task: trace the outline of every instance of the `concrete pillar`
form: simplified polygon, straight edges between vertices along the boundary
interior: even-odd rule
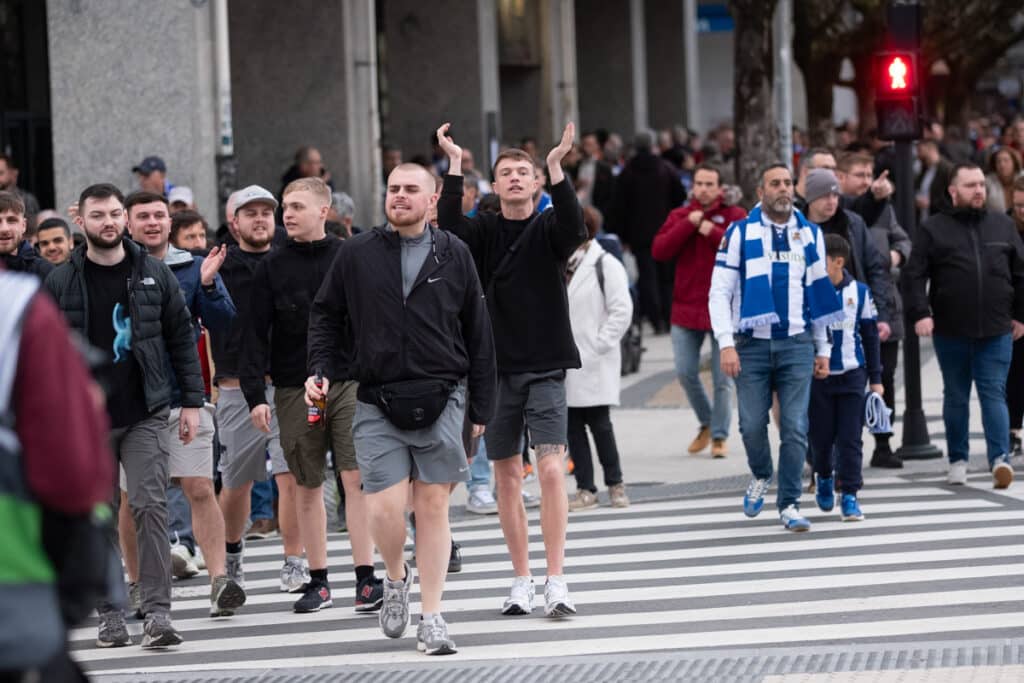
[[[580,124],[580,130],[601,128],[620,133],[629,141],[635,131],[635,118],[631,50],[631,5],[626,2],[591,2],[587,0],[575,0],[575,28]]]
[[[384,6],[381,97],[382,101],[381,121],[383,141],[400,147],[406,160],[418,155],[430,157],[431,135],[442,122],[449,121],[452,125],[451,133],[457,143],[472,151],[477,169],[487,175],[486,154],[484,80],[494,78],[492,73],[484,74],[480,64],[481,47],[480,3],[463,0],[387,0]],[[494,93],[490,92],[487,105],[495,105]]]
[[[502,137],[500,88],[498,15],[497,0],[477,0],[478,45],[481,80],[482,131],[486,149],[482,151],[479,167],[491,169],[499,152]]]
[[[545,0],[543,10],[544,41],[543,46],[545,57],[543,64],[545,87],[546,119],[540,133],[540,148],[545,149],[560,138],[562,130],[568,121],[579,122],[575,28],[575,0]]]
[[[367,227],[383,223],[382,196],[381,157],[379,153],[380,125],[378,105],[377,53],[375,9],[375,0],[342,0],[345,53],[345,80],[349,85],[347,99],[348,174],[350,179],[348,190],[356,205],[355,225]]]
[[[633,129],[649,128],[647,78],[646,37],[643,0],[629,0],[630,20],[630,53],[631,71],[633,86]]]
[[[216,221],[210,211],[215,208],[214,153],[211,98],[200,84],[201,52],[210,48],[210,6],[183,2],[150,2],[146,0],[119,0],[115,2],[83,2],[79,0],[47,0],[47,11],[56,206],[67,207],[89,183],[113,182],[126,192],[133,189],[132,167],[147,155],[160,155],[166,162],[171,183],[192,186],[199,209]]]
[[[683,62],[685,95],[684,100],[684,120],[687,127],[698,132],[703,132],[703,126],[699,96],[700,91],[698,38],[697,19],[697,0],[682,0],[683,22],[683,43],[684,53]]]

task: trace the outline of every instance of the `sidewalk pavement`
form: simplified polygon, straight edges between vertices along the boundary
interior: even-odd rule
[[[632,498],[639,494],[642,498],[660,497],[670,491],[674,494],[734,490],[741,496],[750,475],[738,428],[735,402],[727,458],[712,459],[709,450],[697,455],[689,455],[686,450],[700,426],[675,375],[670,336],[654,336],[647,330],[644,339],[645,351],[640,372],[622,378],[621,406],[613,409],[612,414],[627,491]],[[930,341],[921,340],[923,406],[932,442],[945,456],[946,448],[942,418],[942,378]],[[873,436],[864,430],[864,474],[868,487],[872,476],[890,476],[894,474],[945,473],[947,466],[945,457],[928,460],[906,461],[904,470],[879,470],[868,467],[874,446]],[[972,392],[971,417],[971,470],[987,471],[979,402]],[[896,411],[892,444],[895,449],[902,441],[902,418],[904,409],[902,352],[896,378]],[[704,344],[704,380],[710,397],[711,380],[709,368],[710,344],[710,338]],[[467,496],[465,486],[459,486],[451,498],[453,507],[465,505]],[[772,423],[768,430],[773,452],[777,459],[778,431]],[[596,480],[602,495],[606,494],[595,454]],[[525,488],[539,496],[538,483],[530,482]],[[575,489],[575,481],[570,476],[566,480],[570,495]]]

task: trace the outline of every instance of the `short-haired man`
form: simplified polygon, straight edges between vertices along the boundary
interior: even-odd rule
[[[211,616],[229,616],[245,602],[245,595],[240,585],[225,571],[224,524],[213,486],[213,447],[214,425],[212,405],[203,405],[198,429],[189,444],[183,444],[168,433],[169,451],[168,471],[172,482],[178,483],[188,502],[172,500],[171,509],[175,524],[183,527],[184,534],[195,539],[202,551],[211,580]],[[171,220],[167,200],[161,195],[140,191],[127,196],[125,203],[130,234],[152,257],[163,261],[175,275],[191,316],[194,342],[199,340],[200,320],[214,338],[227,335],[236,311],[234,304],[218,273],[224,260],[226,249],[217,247],[206,258],[197,257],[170,244],[169,240]],[[196,550],[179,544],[172,550],[172,563],[187,565]],[[166,429],[174,430],[181,408],[174,394]],[[121,519],[121,534],[127,533],[130,517]],[[191,526],[187,509],[191,507]]]
[[[868,226],[870,236],[887,267],[891,284],[889,300],[885,303],[889,313],[890,334],[887,340],[881,342],[882,382],[884,389],[883,397],[886,404],[891,410],[895,410],[895,373],[898,363],[899,341],[904,338],[905,331],[903,305],[899,284],[899,271],[909,257],[911,250],[910,238],[898,222],[895,210],[887,196],[883,201],[883,209],[874,223]],[[836,173],[842,195],[841,201],[850,201],[869,192],[874,184],[873,177],[874,159],[867,153],[845,153],[840,156]],[[890,444],[891,434],[875,433],[874,438],[876,444],[871,460],[871,467],[892,468],[903,468],[902,459],[894,453]]]
[[[988,462],[996,489],[1006,489],[1014,478],[1009,459],[1009,419],[1006,400],[1006,386],[1013,341],[1024,336],[1024,253],[1024,245],[1011,219],[1003,214],[985,209],[986,193],[984,172],[975,164],[965,163],[954,166],[948,188],[952,207],[932,215],[918,228],[909,262],[905,269],[907,320],[914,322],[918,336],[932,336],[943,379],[943,412],[949,461],[948,483],[966,485],[969,450],[970,395],[972,382],[976,387],[981,407]]]
[[[175,438],[187,445],[198,435],[204,388],[190,317],[179,283],[167,265],[124,236],[126,218],[123,197],[117,188],[106,183],[87,187],[80,195],[76,221],[86,234],[87,248],[73,251],[70,261],[54,270],[44,282],[73,329],[80,331],[92,345],[111,354],[113,360],[105,377],[108,389],[107,407],[111,422],[111,448],[125,469],[129,504],[138,534],[141,599],[141,611],[145,616],[143,648],[155,648],[179,644],[183,640],[169,621],[171,568],[167,542],[168,420],[172,398],[172,377],[180,392],[180,411]],[[125,646],[131,643],[121,608],[107,603],[99,605],[99,647]]]
[[[456,652],[441,613],[441,599],[452,544],[448,518],[449,491],[456,482],[470,479],[461,433],[466,412],[478,437],[493,414],[495,387],[494,347],[486,304],[471,254],[461,241],[427,223],[428,208],[438,199],[431,171],[413,164],[400,164],[389,175],[385,207],[389,224],[352,238],[339,251],[314,302],[310,317],[309,365],[311,373],[333,364],[339,347],[352,349],[351,375],[360,381],[353,434],[372,535],[388,570],[379,622],[385,636],[399,639],[409,623],[409,591],[415,579],[403,556],[405,538],[404,511],[411,494],[416,520],[416,565],[420,577],[422,613],[417,632],[418,649],[431,656]],[[312,375],[306,381],[307,404],[328,398],[333,385]]]
[[[709,300],[710,321],[720,348],[721,371],[736,380],[740,427],[753,477],[742,504],[748,518],[759,514],[774,471],[767,429],[773,391],[777,391],[781,410],[777,506],[785,530],[807,531],[811,523],[799,512],[800,480],[808,444],[808,407],[812,376],[827,376],[831,351],[826,325],[840,320],[843,313],[827,274],[823,239],[820,229],[793,208],[793,179],[786,165],[774,164],[763,171],[758,186],[759,203],[745,220],[736,222],[725,233],[713,272]]]
[[[843,196],[840,200],[840,206],[861,216],[867,225],[875,224],[888,199],[894,191],[894,185],[888,178],[888,171],[884,171],[858,195],[849,197]],[[806,215],[807,211],[806,188],[807,178],[811,171],[823,169],[836,173],[838,166],[835,154],[828,148],[819,147],[810,149],[801,156],[793,206]]]
[[[510,595],[502,607],[503,614],[528,614],[532,611],[535,589],[529,566],[527,522],[522,496],[524,418],[536,451],[542,496],[541,523],[544,534],[548,576],[545,588],[545,614],[555,617],[576,613],[563,574],[568,505],[565,488],[563,457],[566,451],[568,413],[564,381],[566,369],[581,367],[570,324],[564,274],[568,259],[587,237],[582,210],[560,164],[573,145],[574,123],[567,124],[559,144],[547,156],[554,209],[537,213],[533,198],[537,187],[533,159],[521,150],[505,150],[495,162],[493,187],[501,202],[501,214],[481,214],[471,219],[462,214],[462,151],[447,134],[449,124],[441,125],[436,134],[450,161],[438,207],[439,226],[463,240],[469,247],[486,291],[495,342],[499,377],[497,411],[485,437],[488,458],[494,463],[499,515],[515,573]]]
[[[167,181],[167,168],[163,159],[158,156],[147,156],[137,165],[131,169],[135,175],[141,191],[149,192],[163,196],[167,196],[174,186]]]
[[[303,563],[295,504],[296,486],[282,452],[274,402],[274,386],[265,383],[266,399],[271,415],[265,432],[253,425],[239,378],[243,337],[250,322],[253,280],[258,265],[270,253],[275,227],[276,198],[266,189],[254,184],[231,194],[232,227],[238,237],[237,244],[229,246],[220,274],[238,310],[227,334],[211,337],[211,345],[216,373],[214,380],[219,392],[216,413],[219,438],[222,448],[219,464],[222,485],[220,499],[224,520],[228,572],[239,584],[244,584],[243,553],[243,538],[250,515],[253,483],[267,480],[266,454],[270,453],[271,471],[279,492],[278,520],[285,560],[280,573],[280,589],[284,592],[297,592],[309,581],[308,570]]]
[[[67,223],[62,218],[49,218],[41,221],[37,229],[36,249],[41,256],[54,266],[59,266],[67,261],[74,246],[71,230]]]
[[[18,186],[19,170],[13,158],[0,152],[0,191],[11,192],[18,196],[23,201],[25,218],[29,227],[34,227],[37,217],[40,212],[40,206],[36,197],[30,192]]]
[[[27,225],[24,202],[16,193],[0,190],[0,255],[7,270],[15,272],[27,272],[43,280],[51,271],[54,265],[41,257],[25,237]]]
[[[672,211],[655,237],[651,247],[652,256],[658,261],[675,262],[675,275],[671,319],[671,332],[677,376],[700,423],[700,431],[687,450],[691,454],[697,454],[712,446],[711,455],[716,458],[724,457],[731,419],[732,379],[721,372],[718,342],[711,333],[711,364],[714,387],[714,405],[709,401],[700,378],[700,352],[704,339],[712,331],[708,309],[708,296],[717,250],[729,225],[746,217],[746,212],[740,207],[727,203],[723,196],[720,172],[714,167],[703,165],[694,170],[692,199],[686,204]]]
[[[207,249],[207,243],[208,225],[204,217],[195,211],[186,209],[171,213],[170,234],[170,241],[173,246],[184,251],[205,253]]]
[[[371,541],[366,517],[361,482],[352,441],[352,419],[356,404],[356,384],[350,377],[347,349],[338,347],[329,366],[318,368],[331,386],[320,426],[308,426],[304,384],[307,376],[307,328],[310,308],[342,241],[326,234],[325,223],[331,200],[330,188],[319,178],[300,178],[287,185],[283,194],[284,222],[289,238],[285,246],[269,253],[257,266],[252,285],[250,317],[242,349],[241,385],[256,427],[269,434],[271,414],[266,388],[267,367],[275,388],[274,402],[280,429],[280,439],[287,465],[296,482],[296,499],[299,533],[307,554],[310,579],[292,609],[299,613],[314,612],[333,605],[328,579],[325,508],[322,493],[327,450],[332,450],[336,467],[341,470],[346,502],[346,519],[352,547],[356,584],[355,609],[360,612],[378,610],[383,596],[381,581],[374,576]]]

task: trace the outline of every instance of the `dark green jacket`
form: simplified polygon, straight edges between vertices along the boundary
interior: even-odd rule
[[[150,413],[170,404],[172,386],[165,363],[165,353],[169,357],[181,391],[181,406],[186,407],[203,407],[204,388],[199,358],[191,323],[191,315],[185,303],[177,278],[163,262],[149,256],[134,242],[125,238],[123,242],[127,257],[133,264],[129,296],[129,305],[132,329],[132,351],[142,371],[147,409]],[[55,269],[45,280],[45,286],[51,293],[70,326],[88,336],[89,327],[87,293],[84,270],[86,248],[80,247],[73,252],[69,261]]]

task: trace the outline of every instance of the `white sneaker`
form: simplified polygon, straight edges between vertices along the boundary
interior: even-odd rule
[[[193,556],[189,551],[187,547],[180,543],[172,546],[170,550],[170,554],[172,567],[172,574],[175,578],[182,579],[190,578],[198,575],[199,570],[193,560]]]
[[[533,602],[535,595],[535,589],[532,577],[528,576],[522,577],[517,576],[514,581],[511,589],[510,596],[504,603],[502,610],[502,614],[507,615],[526,615],[531,613],[533,609]]]
[[[280,573],[280,592],[295,593],[301,591],[305,584],[310,583],[310,577],[307,569],[301,557],[293,556],[287,556]]]
[[[549,617],[554,617],[571,616],[576,614],[576,609],[570,597],[566,582],[562,576],[548,576],[545,586],[545,615]]]
[[[951,463],[948,471],[947,482],[950,485],[967,485],[967,476],[968,462],[965,460],[958,460],[958,461]]]
[[[522,496],[524,507],[528,509],[532,508],[536,508],[541,505],[541,501],[539,497],[535,496],[529,492],[524,489],[522,492]]]
[[[207,568],[204,556],[201,548],[197,546],[195,554],[193,560],[196,566],[200,570],[204,570]]]
[[[488,485],[474,487],[470,491],[470,495],[466,507],[467,511],[477,514],[483,515],[496,514],[498,510],[496,501]]]

